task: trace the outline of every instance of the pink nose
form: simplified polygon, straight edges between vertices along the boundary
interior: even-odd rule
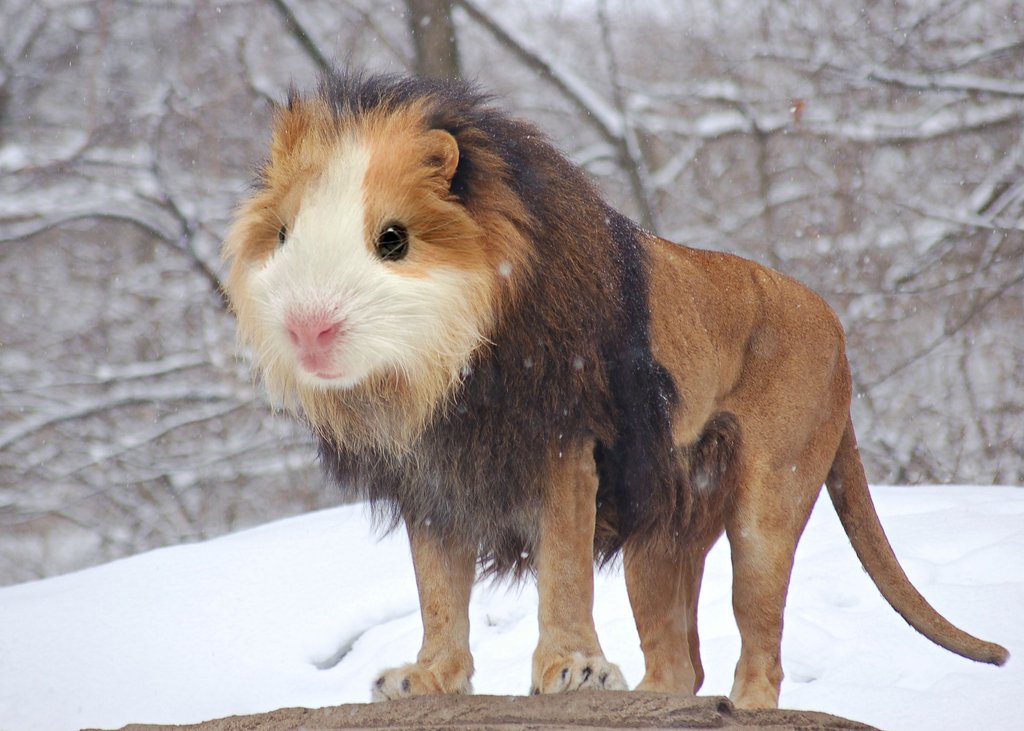
[[[327,313],[287,317],[286,325],[291,343],[303,354],[323,353],[331,348],[341,333],[342,329],[341,323]]]

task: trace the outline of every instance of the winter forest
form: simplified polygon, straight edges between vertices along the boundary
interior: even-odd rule
[[[894,0],[847,3],[824,0],[393,0],[5,0],[0,6],[0,585],[59,573],[161,545],[197,540],[342,500],[318,474],[311,437],[286,415],[272,413],[235,344],[233,321],[219,292],[221,236],[266,147],[270,114],[290,86],[309,87],[326,64],[475,79],[505,108],[534,121],[599,183],[612,203],[661,235],[687,245],[732,251],[806,281],[837,309],[847,330],[855,384],[854,417],[869,478],[875,483],[1024,484],[1024,40],[1024,6],[1017,0]]]

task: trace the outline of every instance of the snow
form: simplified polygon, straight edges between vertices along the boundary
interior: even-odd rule
[[[379,539],[361,506],[347,506],[287,520],[207,542],[159,550],[70,575],[0,589],[0,728],[25,730],[120,726],[130,722],[185,723],[293,706],[317,706],[368,701],[370,680],[382,669],[414,658],[421,634],[410,555],[402,531]],[[974,663],[937,648],[912,630],[884,603],[857,561],[826,497],[814,512],[798,551],[786,617],[782,706],[842,714],[887,729],[1019,728],[1024,665],[1015,657],[1003,669]],[[1024,644],[1024,489],[1007,487],[877,487],[872,493],[902,565],[929,600],[959,626],[1020,653]],[[531,654],[537,635],[535,586],[528,582],[518,586],[484,583],[475,589],[471,610],[476,692],[520,695],[528,689]],[[730,605],[728,545],[722,541],[709,557],[700,606],[703,657],[708,676],[701,693],[728,694],[739,645]],[[597,576],[595,616],[604,649],[634,684],[641,678],[643,665],[621,575],[615,568]]]

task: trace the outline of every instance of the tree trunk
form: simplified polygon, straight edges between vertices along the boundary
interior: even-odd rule
[[[459,78],[459,63],[455,27],[450,16],[454,0],[406,0],[408,15],[409,27],[415,50],[415,71],[420,76],[434,78]]]

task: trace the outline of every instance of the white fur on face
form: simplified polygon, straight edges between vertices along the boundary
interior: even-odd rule
[[[353,139],[343,143],[323,175],[303,196],[299,210],[283,245],[252,274],[250,289],[258,317],[257,358],[267,376],[288,374],[288,380],[304,388],[351,388],[375,375],[400,374],[409,380],[454,380],[482,338],[478,307],[482,282],[458,268],[435,266],[415,277],[403,272],[403,261],[389,262],[379,260],[366,236],[376,237],[376,231],[368,228],[364,184],[371,156],[366,146]],[[328,318],[342,330],[327,357],[327,364],[318,376],[302,367],[297,349],[290,340],[286,323],[289,318]],[[409,261],[415,256],[415,231],[411,231]]]

